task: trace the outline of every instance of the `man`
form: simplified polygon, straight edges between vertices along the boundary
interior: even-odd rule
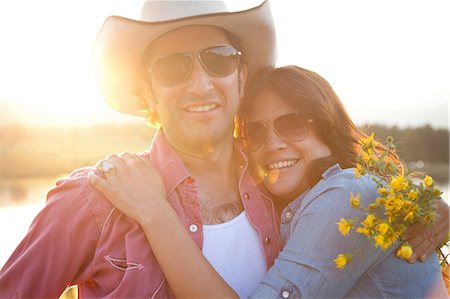
[[[228,13],[223,3],[216,1],[147,1],[142,10],[141,22],[114,16],[106,20],[96,42],[96,59],[102,93],[107,101],[119,111],[144,116],[158,122],[162,128],[156,133],[150,151],[139,155],[149,160],[161,172],[169,200],[195,241],[219,272],[242,296],[246,296],[259,282],[281,249],[281,241],[277,228],[277,221],[271,200],[258,191],[247,170],[247,161],[242,150],[233,138],[234,120],[246,82],[258,68],[275,65],[275,36],[268,2],[247,11]],[[49,192],[47,205],[34,221],[29,232],[0,272],[1,297],[58,297],[68,285],[77,284],[81,297],[124,297],[129,298],[172,297],[171,292],[140,227],[117,210],[87,182],[87,174],[93,168],[85,168],[74,171],[69,178],[58,181],[56,187]],[[214,227],[233,219],[243,214],[247,224],[245,232],[214,233],[204,234],[203,225]],[[113,164],[105,163],[99,166],[102,171],[113,171]],[[112,155],[107,159],[113,161],[118,156]]]
[[[140,22],[119,17],[111,17],[106,20],[96,42],[96,58],[102,95],[116,109],[125,113],[144,116],[145,110],[148,119],[161,124],[161,130],[155,135],[151,150],[139,155],[150,160],[162,175],[169,200],[192,237],[219,272],[244,298],[258,282],[278,253],[281,243],[271,201],[257,190],[247,171],[247,162],[242,150],[233,140],[233,122],[245,84],[258,68],[273,65],[275,60],[275,42],[273,25],[267,1],[251,10],[228,14],[220,1],[146,1]],[[171,297],[171,292],[141,228],[116,209],[87,182],[87,174],[92,168],[75,170],[69,178],[57,182],[57,186],[49,192],[47,206],[36,218],[26,236],[0,273],[1,297],[57,297],[69,285],[78,284],[80,297],[124,297],[128,298]],[[245,240],[236,241],[241,232],[221,237],[220,234],[205,236],[204,225],[213,226],[228,222],[243,213],[248,223]],[[106,162],[98,166],[104,172],[113,171],[117,156],[111,155]],[[247,256],[245,252],[250,252],[255,256]]]

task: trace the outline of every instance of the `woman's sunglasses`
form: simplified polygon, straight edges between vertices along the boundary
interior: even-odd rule
[[[280,116],[272,120],[274,132],[280,137],[289,142],[296,142],[304,140],[309,135],[309,125],[312,121],[311,119],[307,120],[300,113],[293,113]],[[244,126],[242,139],[245,147],[250,151],[258,150],[263,144],[267,137],[268,125],[269,121],[259,121],[257,122],[247,122]]]
[[[233,73],[238,67],[240,60],[241,52],[229,45],[220,45],[200,50],[195,53],[190,52],[173,54],[162,57],[156,60],[148,70],[155,80],[162,85],[171,87],[179,84],[188,78],[192,71],[194,63],[194,55],[196,54],[201,65],[209,74],[215,77],[224,77]]]

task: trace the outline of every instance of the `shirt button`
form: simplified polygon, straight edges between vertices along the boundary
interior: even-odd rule
[[[242,170],[244,168],[244,164],[240,164],[239,168],[240,167]]]
[[[287,290],[283,291],[281,295],[282,295],[283,298],[289,298],[290,294],[289,291],[285,291]]]
[[[245,193],[244,196],[244,198],[248,200],[249,198],[250,200],[250,197],[248,193]]]
[[[186,180],[187,183],[190,184],[194,183],[194,179],[190,177],[189,176]]]
[[[196,224],[192,224],[189,226],[189,230],[194,233],[198,231],[198,226]]]
[[[272,240],[268,237],[265,238],[265,243],[269,245],[271,241]]]
[[[292,212],[291,211],[287,211],[285,214],[286,219],[291,219],[292,217]]]

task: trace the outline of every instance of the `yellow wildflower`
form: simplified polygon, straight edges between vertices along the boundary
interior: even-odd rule
[[[384,250],[388,248],[392,243],[393,240],[390,238],[384,235],[379,235],[381,234],[374,236],[374,240],[375,242],[377,247],[379,246]]]
[[[443,192],[441,190],[437,189],[433,189],[432,193],[434,197],[435,196],[440,196]]]
[[[386,223],[382,223],[377,226],[378,232],[382,235],[386,234],[387,233],[389,229],[389,225]]]
[[[361,158],[363,162],[364,162],[368,165],[371,166],[373,161],[372,154],[371,156],[371,152],[369,149],[369,152],[364,152],[361,154]]]
[[[397,251],[397,256],[402,258],[406,260],[410,258],[413,252],[411,247],[408,243],[404,243]]]
[[[356,232],[361,233],[365,235],[369,238],[371,237],[371,236],[374,232],[374,231],[367,228],[359,227],[357,229],[356,227]]]
[[[412,189],[407,193],[407,197],[412,200],[416,200],[418,197],[418,191],[416,189]]]
[[[433,180],[431,176],[426,175],[424,179],[423,178],[423,182],[427,188],[431,188],[433,185]]]
[[[423,223],[425,224],[429,224],[433,222],[434,218],[434,213],[425,213],[423,216]]]
[[[404,204],[404,202],[402,194],[398,194],[395,196],[391,196],[387,198],[385,205],[386,210],[391,212],[395,213],[401,210]]]
[[[380,197],[375,200],[375,201],[377,204],[384,205],[386,203],[386,199],[382,197]]]
[[[402,190],[406,190],[409,186],[409,184],[407,180],[405,179],[403,175],[399,175],[397,176],[393,176],[393,177],[390,183],[392,190],[397,192]]]
[[[375,210],[376,209],[378,205],[376,203],[372,203],[368,205],[368,210]]]
[[[376,141],[374,141],[374,132],[371,132],[373,133],[369,136],[360,140],[359,142],[362,146],[364,148],[370,149],[375,147],[376,143]]]
[[[383,187],[378,189],[378,193],[383,196],[386,196],[388,193],[388,191]]]
[[[374,226],[374,222],[376,219],[376,218],[373,214],[369,214],[362,222],[362,224],[363,224],[365,228],[372,228]]]
[[[339,254],[334,261],[336,265],[336,268],[341,269],[341,270],[344,269],[347,264],[347,263],[351,262],[352,258],[352,255],[350,254]]]
[[[340,230],[341,234],[345,236],[348,235],[348,234],[353,227],[353,225],[352,221],[347,221],[347,220],[343,218],[342,217],[338,223],[337,221],[339,232]]]
[[[354,170],[354,174],[355,178],[359,178],[363,173],[363,172],[361,164],[357,163]]]
[[[354,195],[351,191],[350,198],[350,204],[352,208],[356,208],[360,207],[360,193],[358,193],[355,197]]]
[[[413,211],[410,212],[409,211],[405,217],[404,216],[404,221],[409,222],[413,222],[414,218],[415,215]]]

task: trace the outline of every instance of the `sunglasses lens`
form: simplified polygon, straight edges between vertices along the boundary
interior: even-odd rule
[[[307,122],[301,115],[297,114],[288,114],[280,117],[274,120],[274,127],[280,136],[284,138],[289,141],[300,141],[307,137],[308,133],[308,127]]]
[[[174,54],[158,59],[153,65],[151,71],[156,81],[163,85],[168,86],[172,86],[177,84],[183,81],[189,73],[191,69],[192,65],[192,56],[189,54]]]
[[[266,134],[266,130],[264,124],[261,122],[250,122],[245,125],[245,133],[244,144],[248,150],[252,151],[257,149],[261,146],[265,139]]]
[[[200,52],[200,58],[203,65],[206,70],[211,74],[217,77],[221,77],[229,75],[235,71],[239,63],[239,57],[240,53],[233,47],[228,45],[224,45],[206,49]]]

